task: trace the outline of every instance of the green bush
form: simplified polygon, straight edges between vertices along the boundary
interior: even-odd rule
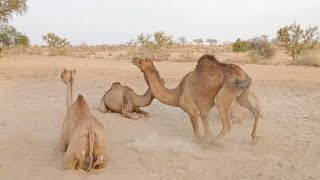
[[[17,31],[13,26],[7,25],[3,25],[0,29],[0,47],[6,47],[11,48],[15,46],[29,46],[30,44],[30,42],[28,36]]]
[[[238,53],[244,53],[244,52],[248,51],[249,47],[248,43],[244,40],[242,40],[239,38],[233,43],[232,48],[232,52],[233,52],[237,53],[238,56]]]

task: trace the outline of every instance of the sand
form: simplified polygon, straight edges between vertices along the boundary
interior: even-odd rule
[[[162,179],[166,180],[179,179],[320,179],[320,68],[288,66],[246,65],[242,66],[254,80],[253,90],[261,101],[266,115],[260,122],[257,133],[263,137],[256,145],[251,144],[250,134],[253,124],[253,116],[247,112],[242,124],[232,124],[232,130],[223,140],[220,144],[209,149],[205,146],[210,142],[204,139],[200,145],[193,144],[191,124],[187,115],[180,109],[162,104],[156,100],[148,107],[142,108],[151,114],[151,117],[138,120],[127,119],[116,113],[100,113],[97,109],[100,99],[113,82],[118,81],[133,88],[137,92],[142,94],[148,89],[140,70],[129,61],[119,61],[96,59],[36,56],[13,56],[0,59],[0,180],[25,179],[97,179]],[[100,170],[93,170],[88,173],[83,170],[73,171],[64,171],[62,167],[64,154],[59,151],[59,139],[62,123],[66,114],[65,103],[66,88],[59,78],[62,67],[77,68],[76,89],[76,94],[83,94],[91,107],[92,113],[106,126],[106,135],[109,140],[109,163],[107,168]],[[155,62],[156,66],[167,83],[167,87],[175,87],[180,81],[183,76],[194,68],[196,63]],[[221,123],[215,107],[211,112],[210,128],[215,135],[221,130]]]

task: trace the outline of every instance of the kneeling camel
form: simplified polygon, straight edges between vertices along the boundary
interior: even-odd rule
[[[61,75],[61,79],[67,86],[67,112],[62,128],[60,140],[60,149],[62,152],[66,152],[64,160],[64,169],[75,169],[84,168],[87,172],[92,168],[104,168],[107,164],[107,147],[105,135],[105,130],[103,124],[96,119],[92,114],[88,105],[82,95],[79,95],[76,101],[71,105],[72,101],[73,87],[76,71],[68,71],[67,72],[65,68]],[[85,160],[89,155],[89,165],[85,168],[83,164]]]

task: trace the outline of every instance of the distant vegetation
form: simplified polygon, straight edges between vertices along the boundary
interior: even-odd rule
[[[58,36],[54,33],[47,33],[46,35],[42,36],[42,39],[46,42],[49,47],[52,47],[56,48],[70,46],[70,42],[65,38],[62,38]]]
[[[232,45],[232,51],[236,53],[237,53],[237,55],[240,53],[244,53],[248,51],[249,48],[248,43],[247,41],[243,40],[242,41],[239,37]]]
[[[313,26],[313,27],[309,26],[307,29],[303,29],[299,24],[293,23],[291,24],[281,28],[277,31],[277,39],[286,50],[287,53],[293,58],[293,62],[295,62],[296,58],[300,55],[304,54],[308,51],[313,50],[319,42],[319,31],[317,26]]]
[[[27,4],[27,0],[0,0],[0,24],[3,23],[8,23],[10,19],[11,19],[13,15],[22,15],[26,13],[28,8]]]
[[[30,44],[29,38],[26,35],[19,32],[12,26],[8,25],[2,25],[0,28],[0,47],[8,47],[10,48],[16,46],[29,46]]]

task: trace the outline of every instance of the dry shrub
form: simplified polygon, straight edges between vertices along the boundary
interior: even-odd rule
[[[46,50],[46,49],[39,46],[30,46],[27,48],[27,52],[25,52],[29,55],[43,55]]]
[[[269,58],[264,57],[266,56],[261,56],[260,53],[259,54],[256,50],[252,50],[248,52],[247,55],[249,57],[249,61],[246,63],[257,64],[271,64],[271,59]]]
[[[271,43],[268,38],[268,36],[262,35],[264,36],[254,38],[249,40],[249,43],[250,49],[255,51],[255,53],[267,59],[273,58],[276,54],[276,50],[275,49]]]
[[[47,55],[52,56],[65,56],[69,55],[69,49],[66,47],[57,47],[55,48],[49,48],[49,54]]]
[[[320,67],[320,51],[318,52],[313,51],[313,52],[308,53],[297,57],[293,64],[296,65],[300,65],[311,66]]]
[[[33,73],[33,78],[54,78],[58,77],[60,73],[62,68],[59,66],[47,66],[45,67],[41,67],[43,68],[33,70],[34,74]]]
[[[170,60],[171,55],[170,52],[171,51],[165,50],[160,50],[158,51],[154,54],[154,57],[157,62],[158,61],[166,61]]]
[[[175,61],[182,62],[193,62],[198,60],[193,51],[189,50],[185,50],[187,51],[180,53],[180,55],[178,59],[175,59]]]

